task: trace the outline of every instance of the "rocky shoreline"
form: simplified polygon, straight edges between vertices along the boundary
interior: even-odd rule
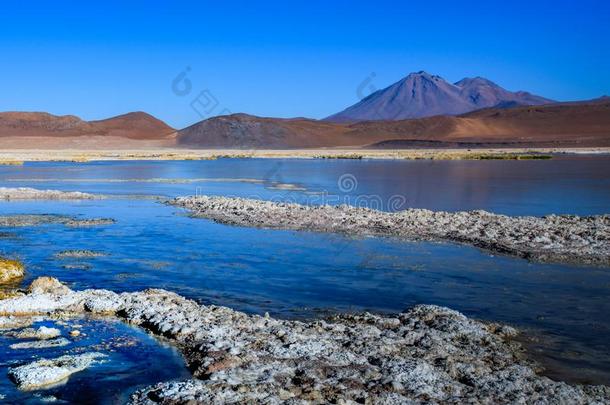
[[[34,281],[25,295],[0,301],[0,325],[19,327],[23,318],[38,316],[81,316],[85,313],[116,317],[166,338],[181,350],[193,375],[193,379],[160,383],[136,392],[132,397],[133,404],[216,403],[225,402],[272,403],[491,403],[607,403],[610,399],[610,388],[603,386],[573,386],[538,375],[534,364],[524,359],[520,346],[510,339],[517,333],[513,328],[471,320],[458,312],[438,306],[421,305],[390,318],[366,313],[336,316],[330,319],[305,322],[280,320],[265,316],[252,316],[222,307],[201,305],[168,291],[152,289],[139,292],[118,294],[107,290],[73,291],[52,278],[44,277]],[[39,362],[47,372],[58,364],[69,363],[71,372],[81,370],[81,363],[71,358],[44,359]],[[28,375],[38,376],[36,362],[12,372],[25,387],[35,386],[36,382],[28,382]]]
[[[551,215],[543,217],[513,217],[481,211],[457,212],[437,212],[424,209],[409,209],[393,213],[344,205],[336,206],[325,205],[313,206],[248,199],[213,196],[197,196],[193,197],[178,197],[168,203],[189,210],[194,217],[211,219],[221,223],[242,226],[323,232],[334,232],[348,235],[397,237],[412,240],[457,242],[470,245],[496,253],[512,255],[536,261],[610,266],[610,215],[603,215],[586,217]]]

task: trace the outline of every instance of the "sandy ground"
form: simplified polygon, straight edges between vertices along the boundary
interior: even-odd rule
[[[535,148],[501,149],[406,149],[394,150],[354,149],[307,149],[285,150],[228,150],[154,148],[148,149],[116,149],[84,150],[74,149],[52,150],[28,149],[0,150],[0,164],[18,164],[31,161],[67,161],[84,162],[98,160],[201,160],[223,158],[306,158],[354,159],[459,159],[510,158],[517,158],[530,155],[574,153],[583,154],[610,154],[610,148],[600,147],[596,148]]]

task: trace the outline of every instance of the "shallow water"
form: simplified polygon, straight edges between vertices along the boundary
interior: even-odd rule
[[[597,214],[610,212],[610,158],[599,157],[567,157],[546,161],[390,161],[252,160],[226,159],[215,161],[161,162],[38,163],[17,167],[0,167],[0,186],[20,186],[105,193],[117,196],[106,200],[53,202],[0,202],[0,215],[27,213],[50,213],[84,217],[113,217],[117,224],[84,228],[68,228],[58,224],[0,230],[16,234],[12,237],[0,237],[0,254],[21,257],[29,270],[24,285],[39,275],[55,276],[77,288],[106,288],[118,291],[129,291],[152,287],[166,288],[204,303],[214,303],[253,313],[267,313],[286,318],[312,318],[338,311],[398,312],[422,302],[448,306],[477,318],[508,323],[530,331],[540,339],[532,347],[556,377],[610,384],[610,326],[608,293],[610,289],[610,269],[534,263],[511,257],[495,256],[470,247],[451,244],[407,242],[381,238],[351,238],[335,235],[232,227],[186,216],[183,211],[147,198],[125,198],[124,195],[191,195],[197,193],[252,197],[314,203],[379,203],[382,209],[417,207],[451,210],[480,209],[514,215],[542,215],[552,213]],[[107,256],[88,259],[58,259],[53,255],[65,249],[87,249],[104,252]],[[404,207],[387,203],[396,195],[403,196]]]
[[[11,349],[9,345],[29,340],[13,338],[0,334],[0,391],[4,397],[0,402],[29,404],[46,403],[84,403],[123,404],[129,399],[129,395],[137,389],[158,382],[189,377],[189,373],[180,355],[175,348],[160,342],[140,330],[113,319],[78,318],[60,322],[49,320],[35,322],[34,327],[44,326],[58,328],[62,331],[62,335],[72,342],[65,347],[38,349]],[[109,356],[104,361],[69,377],[69,379],[55,386],[33,391],[21,391],[6,377],[9,368],[31,362],[41,358],[53,358],[68,354],[86,353],[91,351],[98,351]],[[77,327],[81,334],[77,337],[69,337],[69,332]]]

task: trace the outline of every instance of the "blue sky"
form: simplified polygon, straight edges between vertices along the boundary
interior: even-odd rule
[[[56,114],[74,114],[86,119],[99,119],[135,110],[147,111],[176,127],[189,125],[207,116],[229,111],[267,116],[323,118],[358,101],[358,87],[368,78],[366,89],[386,87],[412,71],[426,70],[454,82],[466,76],[484,76],[511,90],[526,90],[558,100],[587,99],[610,93],[610,4],[606,1],[515,1],[507,2],[475,1],[450,2],[370,1],[324,1],[285,2],[208,1],[184,2],[127,1],[81,2],[5,2],[0,17],[0,110],[47,111]],[[190,92],[172,92],[172,81],[186,69]],[[184,81],[177,82],[178,90],[184,90]]]

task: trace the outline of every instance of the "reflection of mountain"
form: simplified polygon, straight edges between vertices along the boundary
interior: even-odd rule
[[[584,163],[588,173],[599,168],[600,176],[595,181],[603,181],[601,173],[608,170],[607,159],[574,162],[568,159],[564,160],[557,159],[552,161],[521,161],[517,164],[513,161],[397,161],[392,162],[368,161],[364,166],[345,162],[340,166],[358,179],[358,187],[352,195],[354,199],[359,195],[379,195],[385,208],[391,196],[400,195],[406,198],[405,207],[421,208],[450,211],[483,209],[498,213],[517,215],[544,215],[548,213],[548,200],[561,200],[567,191],[563,186],[574,189],[573,183],[565,182],[565,178],[580,178]],[[592,201],[597,201],[601,208],[609,193],[606,189],[596,191],[584,186],[582,190],[583,194],[575,198],[582,199],[582,212],[587,212]],[[564,179],[551,180],[559,169]]]
[[[465,78],[453,84],[449,83],[439,76],[429,74],[425,72],[419,72],[410,74],[406,77],[386,88],[375,92],[354,105],[325,119],[334,122],[351,122],[375,120],[397,120],[426,117],[437,115],[457,115],[484,108],[492,107],[503,108],[527,105],[538,105],[550,103],[554,101],[522,91],[511,92],[486,79],[480,77],[472,78]]]

